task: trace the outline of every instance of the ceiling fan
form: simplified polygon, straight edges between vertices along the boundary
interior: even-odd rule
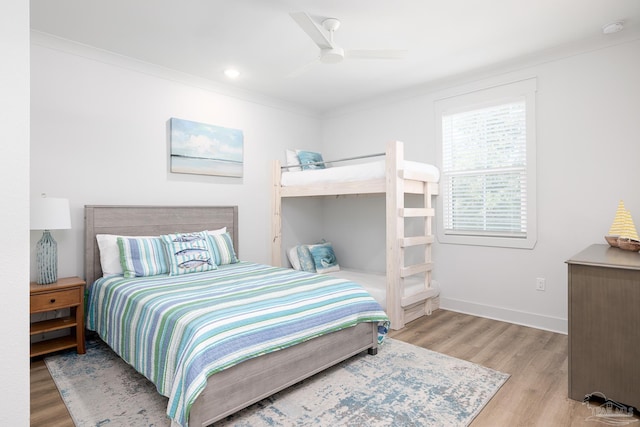
[[[328,64],[333,64],[341,62],[345,59],[400,59],[404,58],[407,52],[406,50],[390,49],[379,49],[373,50],[367,49],[347,50],[334,43],[334,34],[340,26],[340,21],[335,18],[327,18],[322,21],[322,30],[306,12],[293,12],[289,14],[302,29],[316,44],[320,49],[319,57],[314,61],[289,74],[289,77],[297,76],[318,62]]]

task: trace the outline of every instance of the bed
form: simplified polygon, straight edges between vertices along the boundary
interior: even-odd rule
[[[282,201],[287,198],[366,194],[384,194],[386,210],[386,275],[384,294],[379,296],[391,321],[391,329],[401,329],[409,322],[429,313],[438,305],[433,303],[439,293],[431,282],[432,263],[431,258],[431,246],[433,242],[432,221],[434,214],[432,199],[438,192],[439,170],[433,165],[405,160],[403,144],[399,141],[390,141],[386,146],[383,160],[376,159],[353,165],[332,167],[323,169],[292,171],[289,165],[284,166],[277,160],[272,164],[272,265],[283,266]],[[423,234],[416,236],[405,236],[405,218],[418,218],[424,221]],[[421,262],[410,264],[405,263],[405,250],[411,247],[422,247],[424,256]],[[373,275],[368,278],[360,272],[354,273],[364,287],[375,293],[378,288],[379,276]],[[422,208],[405,208],[405,194],[416,194],[422,196]]]
[[[190,335],[178,345],[163,346],[145,341],[149,331],[160,331],[158,336],[171,335],[176,328],[159,328],[158,324],[171,323],[155,311],[147,311],[150,306],[163,306],[184,299],[191,289],[204,285],[205,276],[214,276],[239,293],[237,286],[250,286],[235,279],[233,270],[242,270],[243,276],[260,275],[262,287],[284,292],[279,286],[295,287],[297,293],[339,288],[369,308],[355,315],[360,318],[350,326],[346,316],[340,320],[316,321],[314,338],[282,332],[275,341],[285,335],[296,338],[256,353],[245,352],[246,360],[239,363],[228,358],[218,364],[218,368],[201,373],[183,375],[204,378],[203,386],[178,385],[177,379],[169,388],[190,391],[183,393],[187,397],[182,404],[171,394],[168,410],[175,425],[206,426],[295,383],[365,350],[375,355],[386,317],[369,304],[373,299],[361,287],[359,291],[348,281],[308,274],[300,276],[301,272],[241,261],[219,266],[219,270],[176,276],[172,284],[167,284],[157,276],[137,278],[104,277],[96,235],[153,236],[179,232],[186,233],[225,228],[238,251],[237,207],[201,207],[85,206],[85,280],[92,285],[89,290],[88,323],[125,360],[149,378],[154,375],[135,365],[137,359],[158,365],[178,364],[171,355],[177,355],[176,360],[208,360],[222,351],[221,346],[194,356],[187,350],[192,343],[202,344],[201,335]],[[136,355],[144,346],[167,349],[167,359]],[[241,306],[258,307],[261,301],[238,303],[225,296],[225,304],[233,301],[234,311]],[[141,301],[146,303],[140,309],[106,304],[121,299],[133,307]],[[162,320],[138,326],[130,319],[148,317]],[[220,304],[213,309],[203,302],[197,310],[218,313]],[[166,289],[169,294],[152,293],[148,286]],[[287,326],[298,328],[298,319],[292,317]],[[342,313],[346,308],[341,301],[332,300]],[[180,319],[194,315],[192,311],[184,311]],[[190,280],[183,291],[176,288],[184,285],[180,280]],[[239,341],[241,336],[230,332],[227,336]],[[216,282],[214,290],[220,292],[220,282]],[[201,331],[191,325],[183,329]],[[314,301],[319,310],[326,310]],[[235,350],[224,354],[238,354]],[[164,385],[154,382],[159,389]],[[175,413],[171,407],[180,409]]]

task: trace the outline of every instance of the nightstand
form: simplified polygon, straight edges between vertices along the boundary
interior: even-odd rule
[[[84,291],[85,281],[77,277],[59,278],[52,284],[41,285],[34,282],[30,282],[30,313],[41,313],[60,309],[69,308],[70,312],[68,316],[31,323],[30,330],[31,335],[60,330],[69,329],[69,335],[42,341],[31,344],[30,357],[38,356],[65,349],[76,348],[78,354],[85,354],[84,325]]]

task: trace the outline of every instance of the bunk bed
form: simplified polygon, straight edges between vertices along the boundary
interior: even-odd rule
[[[244,318],[240,323],[245,327],[253,312],[272,326],[267,335],[271,348],[208,376],[203,389],[189,388],[194,401],[177,397],[187,395],[177,386],[168,396],[177,403],[168,406],[167,411],[180,405],[185,409],[175,414],[172,426],[187,425],[191,427],[208,425],[363,351],[375,354],[386,327],[381,331],[376,316],[387,320],[382,310],[354,310],[368,317],[351,326],[331,324],[331,319],[318,309],[325,306],[302,294],[314,312],[323,316],[313,327],[317,333],[311,339],[297,339],[293,346],[281,340],[284,335],[305,327],[306,319],[298,318],[284,328],[264,314],[264,309],[275,310],[277,301],[289,305],[295,296],[283,288],[288,287],[295,292],[305,292],[303,288],[328,286],[335,291],[337,285],[352,296],[361,292],[360,297],[348,301],[379,305],[356,284],[328,277],[319,282],[312,274],[236,260],[212,270],[174,276],[163,274],[142,277],[124,278],[122,274],[109,273],[105,266],[112,266],[105,258],[112,253],[101,246],[98,236],[113,235],[144,239],[168,233],[225,229],[237,253],[238,245],[238,208],[234,206],[85,206],[85,278],[89,286],[87,326],[93,330],[125,360],[128,354],[142,354],[144,342],[155,335],[153,331],[169,336],[170,324],[180,324],[192,317],[200,325],[189,324],[184,327],[190,331],[202,331],[214,324],[203,322],[202,313],[208,311],[215,315],[225,310],[219,301],[211,298],[211,293],[221,293],[223,288],[238,289],[239,300],[225,292],[223,304],[248,307],[246,312],[230,309]],[[270,288],[277,294],[283,294],[284,300],[270,299],[274,304],[266,305],[249,291],[260,276],[267,277],[272,286],[260,286],[266,293]],[[140,307],[153,318],[161,318],[160,306],[168,307],[170,311],[183,313],[178,320],[141,323]],[[173,360],[166,346],[154,357],[136,357],[127,361],[142,373],[138,362],[147,360],[166,365]],[[235,339],[248,341],[225,321],[223,329]],[[186,350],[191,346],[186,344],[175,355],[178,361],[197,354]],[[185,302],[193,292],[202,305],[193,310]],[[250,343],[257,343],[259,329],[252,323]],[[223,350],[210,347],[211,351],[196,353],[208,359],[210,354],[218,354]],[[144,335],[134,335],[139,326],[150,327]],[[137,336],[141,339],[118,339],[118,333],[124,337]],[[332,292],[332,307],[340,308]],[[130,343],[124,351],[117,343]],[[347,319],[344,310],[340,309],[340,319]],[[229,337],[213,342],[225,342],[228,348]],[[193,340],[188,343],[199,342],[202,347],[206,340]],[[203,365],[193,362],[188,367]],[[301,301],[296,312],[301,313]],[[127,322],[135,316],[139,320]],[[121,303],[129,304],[126,310]],[[175,368],[176,375],[182,370]]]
[[[283,266],[282,229],[282,198],[368,194],[384,194],[386,201],[386,285],[382,303],[391,321],[391,329],[402,329],[405,324],[431,312],[438,292],[432,285],[431,276],[432,267],[431,246],[434,240],[432,229],[432,220],[434,216],[432,197],[438,194],[439,171],[435,166],[404,160],[404,145],[399,140],[387,143],[383,162],[370,162],[373,173],[366,176],[358,172],[343,172],[343,165],[325,169],[289,172],[290,166],[274,161],[272,173],[273,188],[272,197],[272,266]],[[416,218],[424,220],[424,234],[417,236],[405,236],[405,218]],[[405,250],[415,246],[424,248],[422,262],[405,266]],[[375,298],[376,294],[374,283],[380,281],[374,274],[369,281],[366,275],[359,274],[354,280],[364,286]],[[422,196],[422,206],[418,208],[405,208],[405,194],[416,194]],[[334,175],[338,172],[337,177],[323,179],[324,170]],[[418,278],[419,286],[409,286],[410,281]],[[355,169],[368,167],[358,164]]]

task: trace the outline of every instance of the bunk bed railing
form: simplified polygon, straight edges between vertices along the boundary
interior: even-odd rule
[[[385,156],[385,153],[374,153],[376,154],[363,155],[352,157],[343,158],[335,160],[328,161],[310,162],[304,164],[304,166],[324,165],[348,161],[359,160],[368,158],[379,157]],[[280,168],[282,170],[287,170],[291,168],[300,167],[301,165],[298,164],[294,165],[281,165]]]

